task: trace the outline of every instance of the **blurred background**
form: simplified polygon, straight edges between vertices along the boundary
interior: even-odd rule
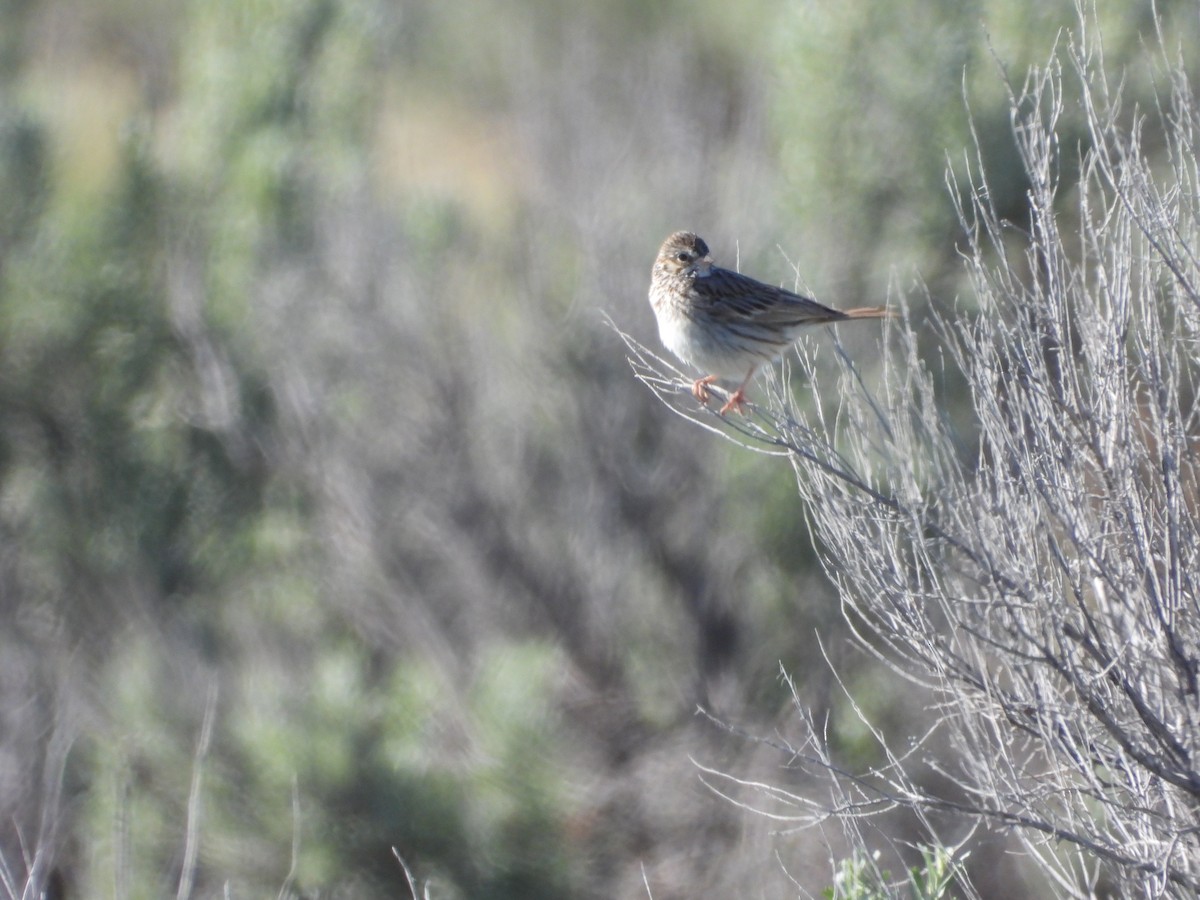
[[[925,700],[850,646],[837,599],[820,571],[788,466],[708,436],[672,413],[634,379],[606,315],[639,340],[658,346],[646,292],[656,248],[673,229],[702,233],[719,261],[841,306],[880,304],[924,281],[936,302],[953,303],[959,288],[958,229],[944,172],[967,164],[973,123],[998,209],[1020,224],[1026,191],[1010,133],[1006,75],[1017,85],[1078,24],[1071,0],[815,0],[546,2],[401,0],[0,0],[0,852],[11,877],[68,897],[402,897],[408,890],[394,847],[435,898],[802,896],[828,888],[846,849],[838,833],[794,832],[715,795],[695,764],[802,791],[780,751],[746,736],[786,734],[795,711],[784,671],[851,769],[877,761],[829,668],[834,664],[859,702],[894,735],[920,732]],[[1142,62],[1155,27],[1150,3],[1098,2],[1108,65],[1136,101],[1154,88]],[[971,861],[986,897],[1041,895],[999,836],[982,839]],[[1158,2],[1169,40],[1197,41],[1196,4]],[[870,359],[879,336],[845,334],[855,355]],[[698,707],[742,731],[720,729]]]

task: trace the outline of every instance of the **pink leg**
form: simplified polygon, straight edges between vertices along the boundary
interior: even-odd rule
[[[745,390],[756,371],[758,365],[753,365],[750,369],[745,379],[733,393],[719,411],[722,416],[732,410],[744,415],[745,413],[744,409],[746,402]]]

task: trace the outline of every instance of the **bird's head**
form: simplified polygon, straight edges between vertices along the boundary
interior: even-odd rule
[[[714,264],[705,241],[692,232],[680,231],[669,236],[661,247],[656,261],[655,268],[667,275],[706,276]]]

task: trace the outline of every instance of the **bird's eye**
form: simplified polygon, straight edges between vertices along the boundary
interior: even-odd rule
[[[676,255],[676,259],[681,262],[689,262],[691,257],[689,251],[679,251]]]

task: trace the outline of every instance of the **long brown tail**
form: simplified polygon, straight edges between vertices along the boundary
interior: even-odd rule
[[[864,307],[841,311],[846,318],[858,319],[885,318],[895,317],[895,313],[884,307]]]

